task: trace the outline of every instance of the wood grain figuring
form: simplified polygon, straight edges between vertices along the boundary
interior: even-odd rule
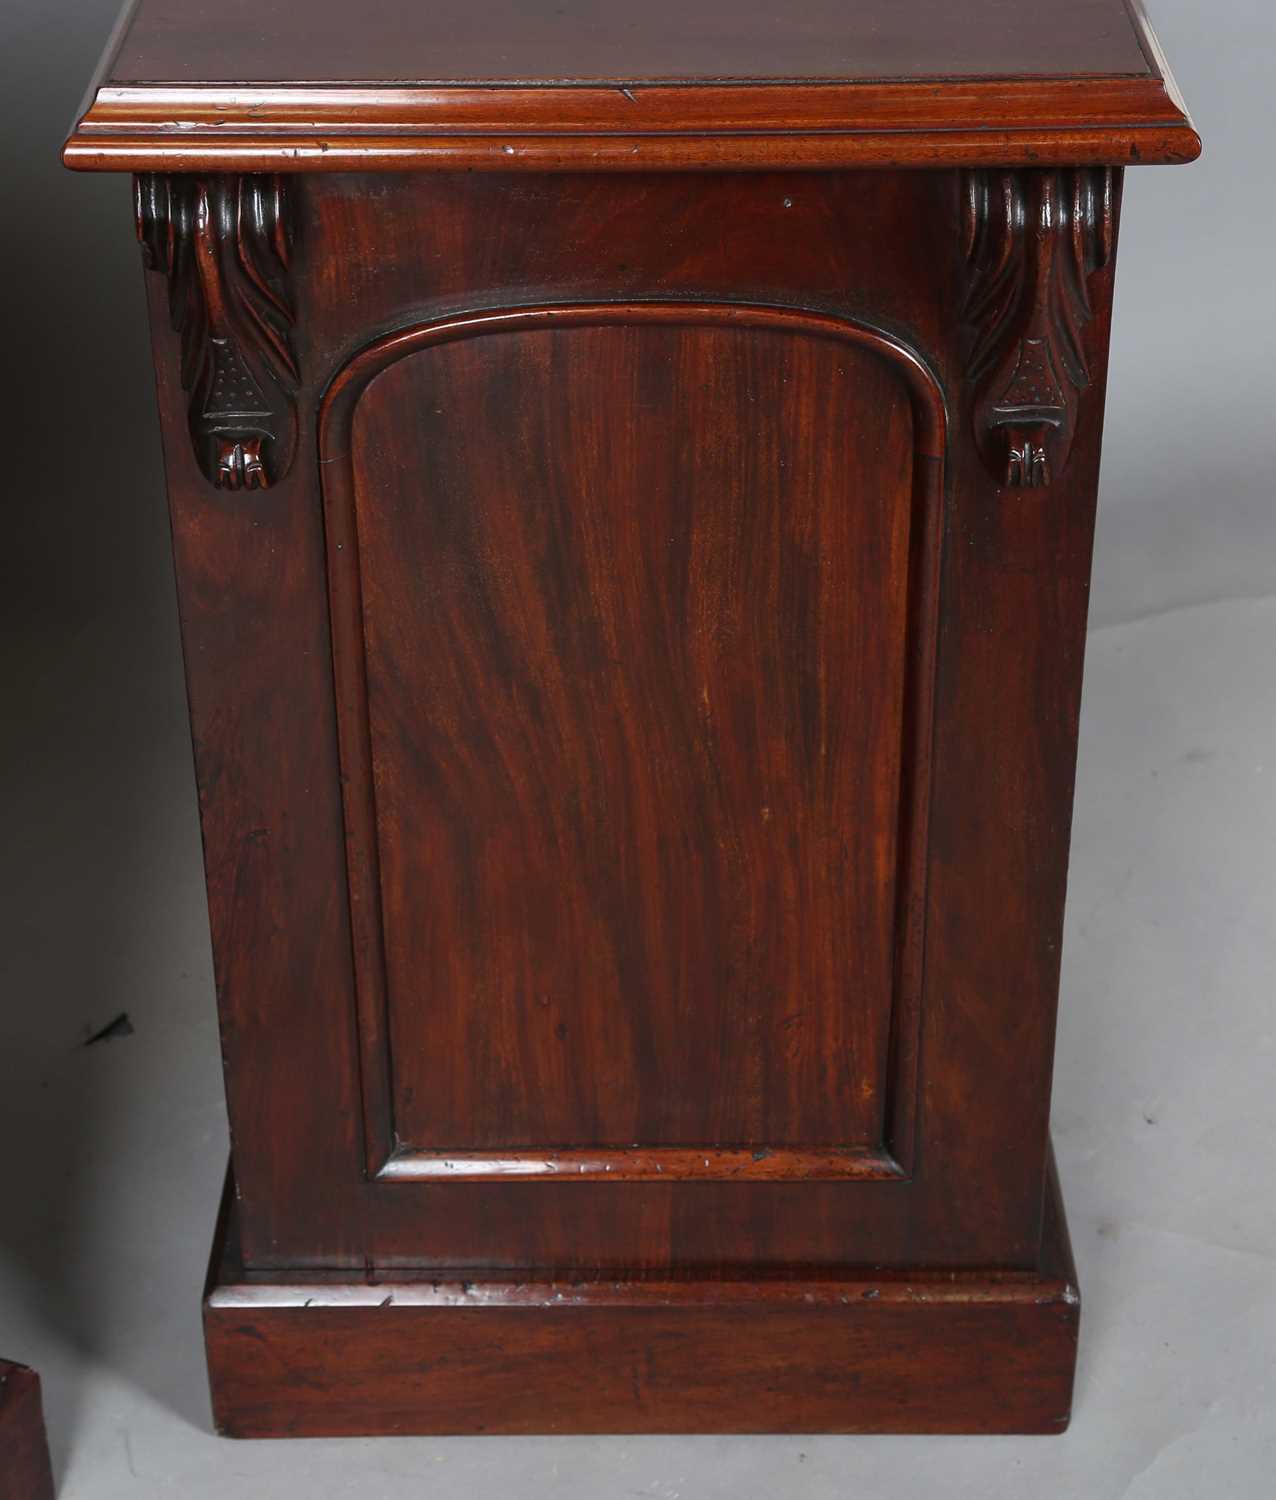
[[[294,183],[299,459],[278,483],[251,498],[211,489],[193,461],[162,279],[149,278],[203,820],[229,1105],[235,1133],[241,1235],[248,1264],[302,1278],[331,1268],[574,1275],[788,1275],[810,1267],[1032,1268],[1039,1248],[1058,955],[1113,261],[1094,273],[1084,342],[1092,381],[1079,398],[1073,455],[1053,486],[1029,504],[1005,502],[977,450],[967,405],[961,181],[958,173],[763,174],[320,177]],[[826,1162],[817,1148],[760,1160],[721,1141],[689,1181],[665,1178],[666,1161],[635,1152],[629,1180],[606,1180],[617,1158],[575,1147],[594,1164],[582,1178],[565,1142],[545,1142],[501,1176],[506,1153],[486,1153],[474,1180],[453,1178],[428,1149],[397,1155],[366,1059],[351,961],[350,894],[365,874],[346,858],[328,588],[330,530],[320,492],[340,465],[317,463],[319,404],[371,341],[500,315],[482,310],[653,300],[780,307],[786,315],[894,330],[886,342],[919,349],[954,407],[946,438],[943,547],[913,554],[909,600],[926,597],[932,569],[937,627],[908,646],[910,682],[935,682],[932,746],[906,728],[911,775],[931,775],[930,835],[907,837],[919,909],[898,921],[925,938],[902,943],[917,972],[895,990],[920,996],[917,1034],[893,1025],[881,1104],[895,1177],[868,1153]],[[607,1035],[588,1051],[587,1072],[608,1072]],[[763,347],[773,333],[742,329],[738,348]],[[762,408],[754,404],[747,445],[755,452]],[[428,579],[429,557],[398,561]],[[493,433],[492,407],[468,418]],[[498,704],[501,678],[483,682]]]
[[[54,1485],[45,1432],[39,1377],[34,1371],[22,1365],[0,1360],[0,1500],[54,1500]]]
[[[914,1274],[784,1280],[503,1282],[313,1277],[300,1284],[243,1272],[234,1253],[232,1224],[219,1240],[203,1311],[217,1430],[240,1437],[429,1433],[662,1432],[1063,1432],[1069,1421],[1080,1304],[1056,1183],[1052,1176],[1040,1265],[1030,1273]]]
[[[529,1175],[792,1175],[789,1147],[859,1147],[839,1161],[845,1175],[900,1175],[880,1149],[901,913],[919,904],[898,851],[909,640],[934,631],[934,597],[918,599],[909,629],[909,549],[935,536],[943,404],[916,358],[865,330],[775,309],[633,305],[496,314],[395,336],[336,382],[321,436],[330,512],[329,553],[352,857],[357,948],[364,953],[365,1037],[394,1075],[393,1176],[516,1173],[521,1158]],[[755,441],[756,408],[774,412],[775,432]],[[663,1157],[596,1147],[684,1147]],[[580,1142],[593,1149],[561,1159],[545,1149]],[[916,994],[901,1001],[901,1024],[916,1024]],[[910,774],[905,795],[924,805],[925,785]],[[838,1171],[839,1156],[825,1151],[818,1175]],[[718,1145],[754,1148],[723,1159]]]
[[[63,153],[68,165],[87,170],[177,171],[680,170],[1105,163],[1191,160],[1201,146],[1141,10],[1118,0],[1027,0],[1008,14],[1004,0],[913,0],[848,4],[811,0],[787,8],[711,0],[688,6],[665,0],[632,14],[616,0],[551,7],[496,0],[422,7],[399,0],[362,12],[356,25],[336,0],[304,7],[233,0],[209,12],[166,0],[143,0],[119,47],[108,48],[95,90]]]

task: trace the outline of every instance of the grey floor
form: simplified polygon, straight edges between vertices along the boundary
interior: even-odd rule
[[[1159,0],[1154,15],[1208,140],[1208,157],[1191,171],[1129,174],[1066,941],[1053,1122],[1084,1294],[1075,1423],[1063,1439],[560,1439],[231,1444],[210,1435],[196,1314],[226,1144],[188,740],[137,269],[124,183],[60,175],[52,158],[116,0],[18,0],[5,16],[0,99],[16,124],[4,133],[10,216],[1,222],[9,425],[0,542],[0,925],[0,1353],[40,1367],[64,1500],[466,1497],[821,1500],[821,1496],[1174,1500],[1269,1496],[1276,1467],[1276,1043],[1276,448],[1269,365],[1276,338],[1261,141],[1271,139],[1268,70],[1276,28],[1261,0]],[[86,1037],[126,1010],[133,1034],[86,1047]]]

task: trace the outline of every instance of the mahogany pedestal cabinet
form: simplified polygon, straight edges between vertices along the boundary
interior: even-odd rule
[[[150,297],[234,1155],[204,1306],[216,1423],[233,1435],[618,1431],[1059,1431],[1068,1421],[1080,1306],[1047,1135],[1060,946],[1122,168],[1193,159],[1200,147],[1143,16],[1119,0],[943,0],[385,0],[139,1],[120,27],[64,155],[73,168],[132,172]]]

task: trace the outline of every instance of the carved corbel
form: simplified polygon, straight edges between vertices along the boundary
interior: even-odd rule
[[[284,178],[265,175],[170,176],[148,173],[135,178],[136,227],[147,267],[167,276],[171,325],[181,338],[181,380],[189,399],[189,431],[199,468],[216,487],[232,490],[265,488],[288,472],[296,442],[295,393],[299,375],[290,340],[293,317],[288,284],[289,239]]]
[[[1047,485],[1064,470],[1074,438],[1079,398],[1091,379],[1084,347],[1084,331],[1092,315],[1087,280],[1111,257],[1115,231],[1115,173],[1109,168],[968,172],[963,183],[967,280],[963,317],[972,338],[966,374],[974,394],[973,413],[976,441],[987,466],[1002,486],[1034,488]]]

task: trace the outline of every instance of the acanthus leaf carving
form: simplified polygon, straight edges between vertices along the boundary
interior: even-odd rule
[[[1083,338],[1092,314],[1088,280],[1111,257],[1115,233],[1116,174],[1110,167],[1060,170],[967,171],[963,185],[967,282],[962,318],[971,333],[966,375],[973,391],[973,418],[978,449],[999,484],[1017,489],[1047,486],[1065,468],[1075,436],[1079,399],[1091,379]]]
[[[294,321],[288,278],[289,256],[288,198],[283,177],[276,175],[181,176],[144,173],[134,179],[137,229],[147,267],[168,277],[170,322],[181,339],[181,381],[189,397],[188,424],[197,463],[212,485],[229,490],[264,489],[288,472],[296,442],[295,391],[300,377],[290,337]]]

